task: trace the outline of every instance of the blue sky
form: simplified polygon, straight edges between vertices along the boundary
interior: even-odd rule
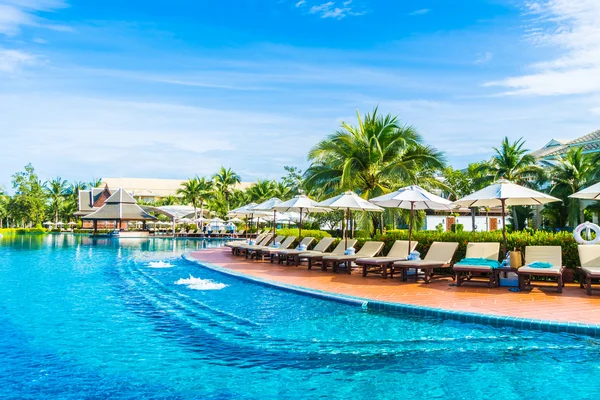
[[[420,131],[426,142],[445,152],[449,162],[457,168],[488,157],[503,137],[525,137],[529,148],[539,148],[552,138],[571,139],[600,128],[600,27],[600,3],[596,0],[468,0],[451,2],[446,0],[314,0],[162,1],[0,0],[0,186],[9,187],[10,175],[31,161],[44,180],[55,176],[86,181],[94,177],[121,176],[179,178],[211,174],[221,165],[232,166],[246,180],[281,177],[284,164],[305,167],[308,149],[338,127],[341,121],[355,121],[355,111],[368,112],[378,105],[383,112],[391,112]]]

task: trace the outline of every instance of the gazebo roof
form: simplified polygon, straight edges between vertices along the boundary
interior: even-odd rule
[[[123,188],[119,189],[107,199],[102,207],[96,211],[81,218],[85,220],[155,220],[156,218],[146,212],[139,206],[137,204],[134,198],[127,192]]]

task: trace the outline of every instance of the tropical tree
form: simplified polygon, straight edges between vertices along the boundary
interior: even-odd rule
[[[583,148],[571,148],[565,155],[556,157],[554,166],[551,171],[552,183],[550,193],[560,197],[568,206],[568,218],[572,227],[584,222],[584,208],[582,202],[576,199],[570,199],[568,196],[575,193],[588,186],[592,183],[597,165],[593,163],[592,157],[583,153]]]
[[[235,172],[230,168],[226,168],[222,166],[220,170],[213,176],[213,180],[215,184],[216,188],[223,196],[226,202],[227,212],[231,211],[230,210],[230,203],[229,203],[231,194],[235,185],[240,183],[241,179],[240,175]]]
[[[89,183],[88,181],[87,186],[90,188],[97,188],[102,186],[103,182],[101,178],[93,178]]]
[[[289,188],[291,196],[297,195],[302,188],[302,172],[299,168],[292,166],[284,166],[284,170],[288,173],[280,179],[282,184]]]
[[[312,148],[308,157],[311,164],[304,175],[303,187],[318,197],[322,197],[342,192],[346,190],[353,190],[366,199],[387,193],[401,186],[416,184],[424,186],[443,186],[433,177],[434,172],[445,166],[444,155],[433,148],[422,143],[422,139],[414,127],[400,124],[397,118],[390,115],[379,115],[376,108],[373,113],[366,114],[363,119],[357,111],[358,125],[353,125],[343,122],[340,129],[332,134]],[[370,215],[374,234],[380,220],[379,215]]]
[[[259,180],[247,189],[246,193],[250,200],[251,201],[258,203],[262,202],[276,195],[276,191],[277,185],[275,181],[266,179],[264,180]]]
[[[166,206],[175,205],[179,204],[179,199],[175,196],[172,195],[165,197],[160,200],[159,203],[160,206]]]
[[[8,225],[8,206],[10,198],[7,194],[6,196],[4,189],[0,186],[0,229],[4,227],[5,226],[4,222],[5,218],[7,220],[6,225],[7,227]]]
[[[206,201],[210,199],[213,194],[214,190],[214,182],[204,177],[200,178],[196,177],[198,186],[199,198],[199,202],[201,210],[201,215],[204,216],[204,206]]]
[[[45,185],[45,189],[49,199],[50,203],[50,212],[54,219],[54,222],[57,223],[59,219],[59,214],[60,212],[66,197],[68,196],[68,186],[67,181],[62,179],[61,177],[58,177],[49,181]]]
[[[196,176],[182,183],[182,187],[177,190],[177,194],[181,195],[183,202],[187,203],[192,205],[194,209],[194,216],[196,220],[198,218],[197,209],[200,199],[202,195],[202,190],[199,183],[199,178]]]
[[[16,220],[28,224],[41,225],[45,212],[46,197],[43,184],[38,177],[32,165],[28,163],[23,170],[12,175],[12,185],[15,192],[14,196],[10,200],[8,206],[8,213]]]
[[[514,142],[510,142],[508,138],[505,137],[500,148],[494,148],[495,155],[487,162],[479,164],[473,171],[481,176],[474,182],[479,185],[486,185],[503,178],[517,184],[530,187],[534,187],[544,180],[545,176],[543,168],[537,164],[535,157],[529,154],[529,150],[524,147],[525,141],[521,138]],[[515,230],[519,230],[519,224],[518,211],[516,207],[512,207],[512,214],[513,226]]]
[[[291,198],[295,195],[297,194],[297,190],[294,190],[294,188],[287,185],[286,183],[282,182],[275,182],[273,190],[273,196],[277,197],[282,200],[287,200]]]

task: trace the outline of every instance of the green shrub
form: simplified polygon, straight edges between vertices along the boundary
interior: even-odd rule
[[[1,228],[0,230],[0,234],[5,235],[12,235],[16,233],[16,229],[14,228]]]
[[[302,229],[302,236],[299,237],[299,230],[295,228],[288,229],[287,227],[283,229],[277,229],[277,235],[288,236],[296,236],[297,238],[293,246],[297,246],[304,237],[314,237],[315,239],[310,247],[312,248],[318,242],[323,238],[332,236],[328,232],[320,230],[310,230]]]
[[[48,233],[48,230],[44,228],[40,227],[35,227],[37,228],[17,228],[16,230],[16,234],[44,234]]]
[[[444,232],[444,227],[442,223],[441,223],[437,225],[436,226],[436,231],[440,233]]]
[[[451,227],[451,231],[455,233],[462,232],[464,231],[464,225],[462,224],[452,224]]]

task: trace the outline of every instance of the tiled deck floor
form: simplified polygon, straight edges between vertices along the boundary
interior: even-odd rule
[[[439,280],[435,280],[430,284],[410,282],[401,283],[399,279],[383,279],[377,275],[370,275],[365,278],[357,271],[350,275],[344,273],[336,274],[321,271],[319,265],[308,271],[305,264],[299,267],[285,266],[258,261],[248,261],[242,257],[234,257],[228,247],[195,252],[191,255],[199,260],[263,279],[324,291],[383,301],[425,306],[443,309],[555,321],[600,324],[600,292],[595,292],[596,296],[587,296],[578,284],[567,285],[562,294],[557,294],[554,288],[542,289],[536,288],[529,292],[509,292],[507,288],[498,288],[490,289],[483,285],[465,285],[461,287],[450,286],[453,281],[450,277]]]

